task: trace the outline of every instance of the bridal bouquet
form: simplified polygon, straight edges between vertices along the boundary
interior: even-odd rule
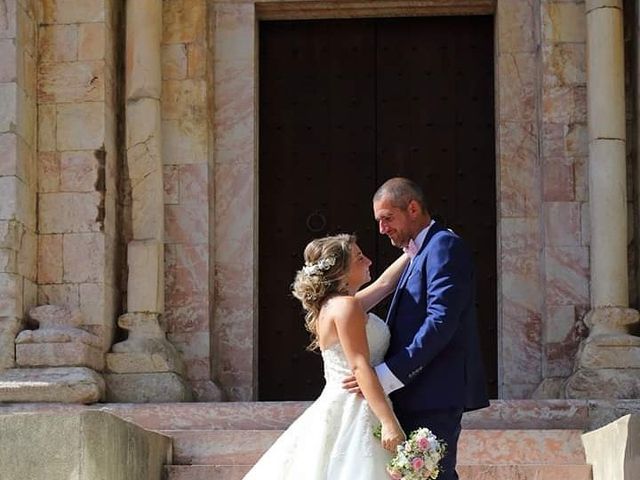
[[[446,450],[446,445],[441,441],[427,428],[420,428],[410,433],[408,440],[407,440],[397,447],[396,454],[387,465],[387,470],[393,480],[419,480],[436,479],[440,472],[439,464]]]

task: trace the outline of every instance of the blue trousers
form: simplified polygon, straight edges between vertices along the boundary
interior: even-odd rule
[[[461,429],[462,409],[446,409],[444,410],[434,410],[418,412],[396,412],[397,417],[407,436],[413,431],[418,428],[425,427],[429,428],[439,439],[444,441],[447,445],[446,453],[441,462],[441,472],[437,480],[458,480],[458,475],[456,471],[457,445]]]

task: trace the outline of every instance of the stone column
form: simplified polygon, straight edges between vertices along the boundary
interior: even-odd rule
[[[164,207],[163,168],[161,154],[161,84],[162,0],[128,0],[126,4],[126,137],[128,177],[131,190],[132,236],[127,249],[128,276],[127,287],[127,313],[119,318],[118,325],[128,331],[128,339],[113,346],[112,353],[107,355],[107,398],[111,401],[143,402],[148,401],[183,401],[191,398],[191,391],[182,378],[184,368],[178,352],[166,338],[166,329],[161,317],[164,309]]]
[[[631,326],[638,323],[639,315],[637,311],[628,308],[627,211],[625,146],[626,142],[625,127],[624,58],[622,0],[586,0],[587,37],[587,82],[589,137],[589,180],[591,239],[591,310],[584,321],[591,330],[588,338],[581,344],[576,369],[567,384],[566,393],[570,398],[637,398],[640,394],[640,338],[629,334]]]

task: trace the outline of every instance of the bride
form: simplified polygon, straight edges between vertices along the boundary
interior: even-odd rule
[[[360,287],[370,280],[369,268],[372,262],[361,252],[354,236],[344,234],[312,240],[304,250],[305,266],[297,272],[293,286],[293,295],[300,300],[305,311],[306,326],[311,335],[310,349],[320,349],[324,364],[325,386],[319,398],[289,427],[246,475],[244,480],[389,480],[385,467],[397,445],[404,441],[405,435],[380,384],[372,366],[382,362],[389,343],[390,334],[385,322],[375,315],[365,313],[392,292],[408,260],[407,255],[402,255],[371,285],[359,291]],[[363,396],[350,393],[342,387],[342,380],[353,373],[356,378]],[[381,424],[381,441],[374,437],[373,432]]]

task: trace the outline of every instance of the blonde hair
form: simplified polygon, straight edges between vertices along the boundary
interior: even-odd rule
[[[351,258],[351,248],[356,242],[355,235],[340,234],[312,240],[305,248],[304,253],[305,265],[297,272],[292,287],[292,294],[300,301],[305,312],[305,326],[311,335],[311,342],[306,349],[311,350],[319,349],[317,323],[321,307],[325,300],[334,295],[346,293],[345,286],[343,281],[347,274]]]

